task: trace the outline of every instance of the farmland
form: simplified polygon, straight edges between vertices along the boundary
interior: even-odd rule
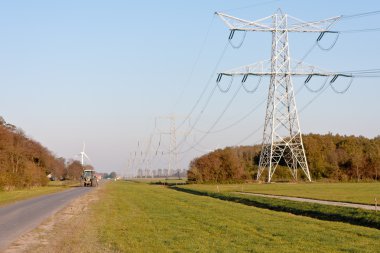
[[[100,201],[90,205],[89,210],[77,217],[78,221],[85,217],[85,224],[71,220],[67,227],[60,227],[61,241],[61,245],[52,245],[55,249],[60,248],[75,252],[81,242],[76,238],[84,238],[93,243],[79,247],[85,251],[94,251],[98,250],[116,252],[253,252],[304,252],[306,248],[311,252],[337,252],[341,251],[362,252],[374,252],[380,245],[380,230],[337,222],[326,221],[258,208],[208,197],[190,194],[173,190],[165,186],[131,182],[112,182],[101,187],[98,191]],[[46,252],[45,248],[36,251]],[[68,248],[68,242],[72,242]]]
[[[198,184],[183,186],[186,188],[212,192],[233,192],[240,191],[256,193],[279,195],[287,196],[300,197],[315,199],[328,200],[346,202],[366,204],[374,204],[375,198],[380,202],[380,183],[296,183],[286,183],[260,184],[252,183],[250,184],[211,184]]]

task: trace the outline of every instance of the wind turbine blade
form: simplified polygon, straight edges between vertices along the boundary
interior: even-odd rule
[[[90,162],[91,160],[86,153],[83,153],[84,157],[85,156]]]
[[[83,142],[83,148],[82,152],[86,151],[85,150],[85,142]]]

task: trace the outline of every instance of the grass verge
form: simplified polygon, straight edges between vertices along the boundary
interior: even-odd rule
[[[299,202],[287,200],[268,198],[257,196],[242,195],[235,193],[225,192],[220,193],[216,192],[194,189],[188,187],[182,187],[171,187],[176,190],[202,196],[208,196],[222,200],[229,201],[271,210],[285,212],[319,219],[329,221],[338,221],[352,224],[380,229],[380,212],[377,212],[355,208],[332,206],[313,203]]]
[[[145,183],[125,182],[111,182],[98,188],[96,192],[98,201],[95,201],[77,215],[64,219],[66,224],[46,233],[47,238],[39,238],[39,241],[55,241],[30,252],[163,252],[320,252],[376,252],[380,246],[380,231],[376,229],[351,225],[343,223],[323,221],[282,212],[277,212],[213,198],[176,191],[164,186]],[[83,198],[77,203],[84,203],[87,198]]]
[[[11,191],[0,191],[0,206],[2,205],[9,204],[14,202],[31,198],[47,194],[49,194],[57,192],[62,191],[71,187],[77,186],[78,183],[75,181],[71,181],[67,182],[53,182],[53,183],[43,187],[36,187],[28,189],[17,190]]]
[[[265,194],[281,195],[285,196],[300,197],[314,199],[336,201],[354,203],[375,205],[375,197],[380,204],[380,183],[279,183],[263,184],[252,183],[248,184],[221,184],[217,185],[207,184],[196,184],[187,186],[188,188],[201,191],[216,192],[233,192],[240,191]]]
[[[357,251],[371,252],[380,246],[380,231],[374,229],[333,222],[322,221],[306,217],[294,216],[287,213],[272,211],[206,197],[194,195],[172,190],[162,186],[128,182],[116,182],[105,186],[100,196],[101,202],[94,206],[94,214],[96,218],[92,223],[98,224],[98,237],[103,245],[107,245],[111,251],[120,252],[261,252],[304,252],[309,249],[314,252]]]
[[[137,179],[129,180],[129,181],[141,183],[148,183],[154,185],[170,185],[168,186],[175,185],[182,185],[186,184],[187,180],[186,178],[181,179],[175,178],[145,178],[141,179]]]

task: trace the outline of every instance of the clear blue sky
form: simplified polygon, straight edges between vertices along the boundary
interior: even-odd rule
[[[1,87],[0,114],[6,121],[23,129],[27,135],[40,142],[56,154],[69,159],[81,151],[82,141],[86,142],[87,152],[97,170],[109,172],[113,170],[124,173],[130,155],[140,146],[139,150],[145,150],[150,134],[159,132],[155,127],[155,117],[174,113],[179,116],[178,123],[187,115],[206,84],[226,44],[229,33],[224,24],[212,13],[220,11],[251,20],[272,15],[278,7],[291,15],[307,21],[323,19],[333,16],[380,10],[380,1],[332,1],[270,0],[202,1],[147,0],[133,1],[111,0],[68,0],[64,1],[40,0],[9,0],[0,2],[0,83]],[[380,100],[380,79],[355,79],[347,93],[340,95],[329,89],[324,92],[300,113],[301,130],[305,133],[331,133],[362,135],[371,138],[380,134]],[[328,52],[315,48],[304,61],[331,71],[379,68],[380,32],[342,34],[334,48]],[[222,132],[208,135],[196,148],[201,151],[239,144],[249,145],[261,142],[262,130],[243,141],[239,142],[264,123],[264,106],[261,106],[245,120],[236,126]],[[220,71],[270,58],[270,34],[249,33],[240,50],[228,48],[218,67]],[[268,80],[263,79],[261,85],[255,94],[239,93],[214,130],[222,129],[240,118],[267,97]],[[196,127],[205,130],[217,119],[237,87],[237,82],[228,93],[215,93]],[[318,34],[290,34],[291,58],[300,59],[314,43]],[[380,15],[340,21],[334,28],[343,30],[380,27]],[[294,79],[299,111],[317,95],[301,88],[303,79]],[[186,167],[189,161],[202,153],[193,150],[180,156],[182,168]],[[167,165],[167,155],[153,160],[153,168],[162,168]],[[159,150],[164,152],[169,144],[168,135],[162,135],[162,144]],[[195,131],[187,138],[190,143],[202,137],[201,133]],[[163,130],[168,131],[169,124],[162,119],[158,125]],[[151,149],[156,150],[159,137],[154,135]],[[195,119],[204,103],[203,99],[191,118]],[[179,132],[178,141],[186,130],[185,125]]]

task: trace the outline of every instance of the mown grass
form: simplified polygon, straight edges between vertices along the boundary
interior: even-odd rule
[[[80,186],[80,181],[76,180],[65,180],[63,181],[50,181],[48,184],[48,186],[58,186],[73,187]]]
[[[306,252],[376,252],[380,246],[380,230],[336,222],[323,221],[282,212],[273,211],[221,200],[204,196],[200,196],[172,190],[164,186],[130,182],[111,182],[98,191],[100,199],[97,205],[92,205],[90,224],[95,225],[100,243],[115,252]]]
[[[66,189],[69,187],[75,186],[79,183],[75,181],[70,181],[66,182],[49,182],[48,186],[29,188],[31,189],[27,189],[8,191],[0,191],[0,206],[18,201],[27,199],[47,194],[58,192]]]
[[[130,181],[138,182],[154,184],[168,185],[185,184],[186,184],[187,180],[186,178],[180,178],[182,179],[174,178],[141,178],[137,179],[134,179]]]
[[[198,184],[184,186],[190,189],[212,192],[231,192],[240,191],[256,193],[279,195],[297,197],[345,202],[368,204],[375,205],[375,197],[380,205],[380,183],[281,183],[263,184],[252,183],[248,184],[226,184],[222,185]]]
[[[300,202],[288,200],[276,199],[258,196],[243,195],[238,193],[234,193],[224,192],[224,193],[191,189],[187,187],[173,187],[173,189],[180,191],[202,196],[207,196],[222,200],[229,201],[271,210],[284,212],[330,221],[338,221],[352,224],[380,229],[380,213],[373,211],[354,208],[334,206],[320,204],[314,203]]]

